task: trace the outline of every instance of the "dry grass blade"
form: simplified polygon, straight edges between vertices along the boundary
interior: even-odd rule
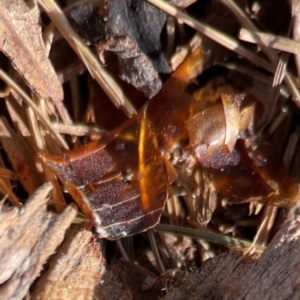
[[[239,36],[240,39],[247,42],[265,46],[268,47],[278,50],[287,52],[300,55],[300,42],[287,38],[278,36],[273,34],[266,33],[255,31],[251,31],[244,28],[243,27],[240,31]]]
[[[127,260],[128,261],[130,261],[129,257],[123,245],[121,240],[118,240],[117,239],[116,244],[123,258]]]
[[[235,39],[217,30],[210,26],[206,25],[195,19],[189,16],[185,13],[173,6],[161,0],[146,0],[149,2],[158,7],[170,15],[185,23],[185,24],[198,31],[202,34],[209,38],[228,49],[233,51],[239,55],[247,59],[253,63],[262,67],[271,72],[274,72],[274,67],[268,62],[239,44],[238,40]]]
[[[245,250],[252,246],[252,242],[246,240],[235,238],[230,237],[210,232],[198,230],[190,228],[181,227],[168,225],[164,224],[158,224],[154,229],[160,232],[164,232],[173,233],[177,235],[185,236],[190,237],[196,239],[203,239],[209,242],[218,244],[223,245],[230,248]],[[265,247],[259,245],[255,245],[255,251],[259,253],[263,252],[265,249]]]
[[[40,12],[37,6],[29,7],[22,1],[0,1],[1,8],[0,15],[0,27],[1,49],[10,59],[13,65],[18,71],[27,83],[30,88],[38,94],[41,98],[53,100],[64,122],[69,123],[70,121],[67,113],[61,102],[63,99],[63,92],[61,84],[58,80],[57,76],[47,56],[42,39],[41,30],[39,23]]]
[[[18,179],[14,172],[11,171],[7,169],[0,167],[0,178],[12,180],[18,180]]]
[[[112,102],[117,108],[121,108],[129,117],[136,113],[135,109],[130,102],[123,93],[120,88],[109,74],[100,65],[99,61],[90,50],[89,48],[82,43],[80,38],[70,25],[64,14],[54,1],[50,0],[38,0],[39,4],[41,5],[52,21],[59,30],[82,61],[85,64],[91,75],[99,84],[106,93]]]
[[[13,192],[10,186],[7,185],[5,181],[1,178],[0,179],[0,187],[5,194],[7,194],[8,198],[8,200],[10,200],[12,204],[18,207],[22,207],[22,205],[19,201],[19,200]]]
[[[165,272],[165,268],[163,262],[159,253],[155,238],[154,233],[152,229],[151,229],[147,231],[148,236],[151,246],[153,254],[154,254],[157,266],[158,269],[160,273],[164,273]]]
[[[103,135],[106,131],[100,129],[96,127],[94,127],[83,125],[78,125],[80,124],[74,125],[70,125],[58,123],[54,123],[53,126],[56,131],[62,134],[68,134],[74,136],[99,136]]]
[[[255,31],[257,30],[256,26],[253,23],[250,18],[246,15],[244,11],[240,9],[240,8],[234,1],[230,0],[220,0],[220,2],[227,6],[234,14],[237,18],[239,21],[241,25],[250,30]],[[263,47],[262,50],[267,56],[274,65],[276,65],[278,61],[278,57],[277,57],[276,53],[265,47]]]
[[[288,53],[283,53],[280,58],[277,67],[276,72],[275,72],[273,81],[272,86],[274,88],[279,87],[281,84],[286,75],[287,71],[286,69],[287,67],[289,55]]]
[[[238,64],[238,62],[234,63],[230,62],[217,62],[216,64],[225,68],[236,71],[242,74],[247,75],[251,77],[259,80],[267,85],[272,86],[273,82],[273,79],[271,75],[267,76],[258,71],[254,69],[251,69],[248,67],[243,66],[243,64]],[[285,98],[289,97],[289,93],[286,87],[281,85],[280,88],[280,92]]]
[[[220,2],[227,6],[234,14],[237,18],[242,26],[246,27],[249,30],[253,31],[257,31],[256,27],[250,19],[240,8],[234,1],[230,0],[220,0]],[[287,72],[285,74],[285,82],[294,98],[297,105],[300,106],[300,94],[295,82],[291,75]],[[279,58],[275,52],[264,45],[262,45],[262,50],[266,55],[275,67],[278,63]]]
[[[31,107],[34,112],[39,118],[39,119],[51,133],[56,140],[59,146],[60,144],[62,148],[67,149],[69,148],[67,144],[63,138],[59,135],[53,127],[51,123],[44,117],[40,110],[25,92],[2,70],[0,68],[0,78],[9,86],[15,90],[23,99],[23,100],[27,105]]]
[[[293,1],[290,1],[291,10],[292,18],[293,32],[293,36],[294,40],[299,42],[300,40],[300,5],[299,1],[295,0],[291,0]],[[300,55],[295,55],[295,61],[297,70],[298,78],[300,75]]]
[[[15,126],[20,133],[23,137],[28,137],[31,135],[29,126],[26,114],[26,112],[23,107],[19,105],[18,101],[15,100],[18,99],[19,95],[14,90],[9,88],[9,89],[11,93],[5,99],[5,101],[6,107],[11,119],[15,125]]]
[[[196,2],[196,0],[170,0],[170,3],[173,5],[184,8],[187,7]]]

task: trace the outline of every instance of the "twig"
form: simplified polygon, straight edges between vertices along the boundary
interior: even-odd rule
[[[295,54],[300,54],[300,42],[298,42],[288,38],[277,36],[273,34],[266,33],[255,31],[248,30],[244,28],[242,28],[239,34],[239,38],[244,41],[261,45],[275,49]]]
[[[129,117],[136,113],[135,109],[130,102],[123,93],[121,89],[106,70],[102,67],[100,65],[99,61],[91,51],[88,47],[83,44],[80,38],[74,30],[73,30],[64,14],[54,1],[50,0],[38,0],[38,2],[42,7],[52,21],[78,56],[86,66],[88,70],[91,75],[99,84],[108,96],[112,102],[117,108],[121,108]]]
[[[238,40],[220,31],[197,20],[191,17],[177,8],[161,0],[146,0],[149,2],[158,7],[170,15],[177,18],[184,23],[198,31],[205,36],[211,39],[217,43],[221,45],[243,57],[246,58],[253,63],[260,66],[273,73],[276,69],[271,64],[254,53],[250,51],[241,45]]]

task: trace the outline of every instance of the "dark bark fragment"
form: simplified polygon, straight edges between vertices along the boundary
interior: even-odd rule
[[[90,43],[97,44],[100,59],[104,60],[103,56],[105,51],[113,52],[118,56],[119,66],[119,76],[125,81],[131,84],[137,89],[141,91],[149,98],[153,97],[162,88],[162,82],[159,74],[169,74],[171,69],[161,50],[160,39],[160,35],[166,19],[165,13],[145,1],[117,0],[110,0],[108,6],[108,21],[105,28],[103,21],[91,5],[87,5],[74,8],[70,13],[70,17],[73,24],[85,37]]]

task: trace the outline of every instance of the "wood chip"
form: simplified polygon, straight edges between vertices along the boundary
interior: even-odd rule
[[[40,277],[34,286],[34,289],[31,295],[31,300],[43,300],[50,299],[54,300],[69,299],[108,299],[112,300],[125,299],[157,299],[160,295],[165,283],[164,278],[160,279],[154,274],[142,267],[122,259],[118,261],[112,266],[108,265],[102,256],[100,246],[92,232],[90,222],[77,225],[73,225],[68,233],[67,237],[55,256],[50,260],[49,267],[45,273]]]
[[[73,205],[68,206],[60,216],[46,211],[46,206],[48,199],[48,195],[52,188],[52,184],[46,183],[36,191],[21,210],[17,208],[2,207],[0,211],[0,225],[2,234],[0,238],[0,292],[2,299],[23,299],[26,295],[30,286],[41,271],[48,257],[53,254],[58,245],[62,242],[66,230],[70,225],[77,213],[77,208]]]
[[[92,234],[90,226],[85,224],[73,225],[66,239],[57,253],[50,262],[49,268],[37,282],[31,297],[32,300],[53,299],[51,300],[70,299],[132,299],[129,290],[126,290],[108,268],[105,260],[102,256],[99,245],[96,239]]]

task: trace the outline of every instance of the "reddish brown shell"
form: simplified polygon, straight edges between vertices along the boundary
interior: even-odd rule
[[[97,142],[88,145],[78,150],[67,152],[64,158],[50,157],[44,157],[45,162],[52,168],[63,183],[71,182],[73,185],[65,184],[66,188],[71,188],[70,192],[81,207],[85,206],[83,210],[88,216],[98,216],[92,220],[100,236],[109,239],[114,239],[144,231],[156,225],[159,220],[169,193],[169,184],[163,158],[157,147],[156,139],[141,113],[138,118],[130,123],[125,129],[121,128],[119,133],[110,133]],[[74,184],[84,195],[75,195]],[[104,140],[111,140],[107,145],[103,145]]]

